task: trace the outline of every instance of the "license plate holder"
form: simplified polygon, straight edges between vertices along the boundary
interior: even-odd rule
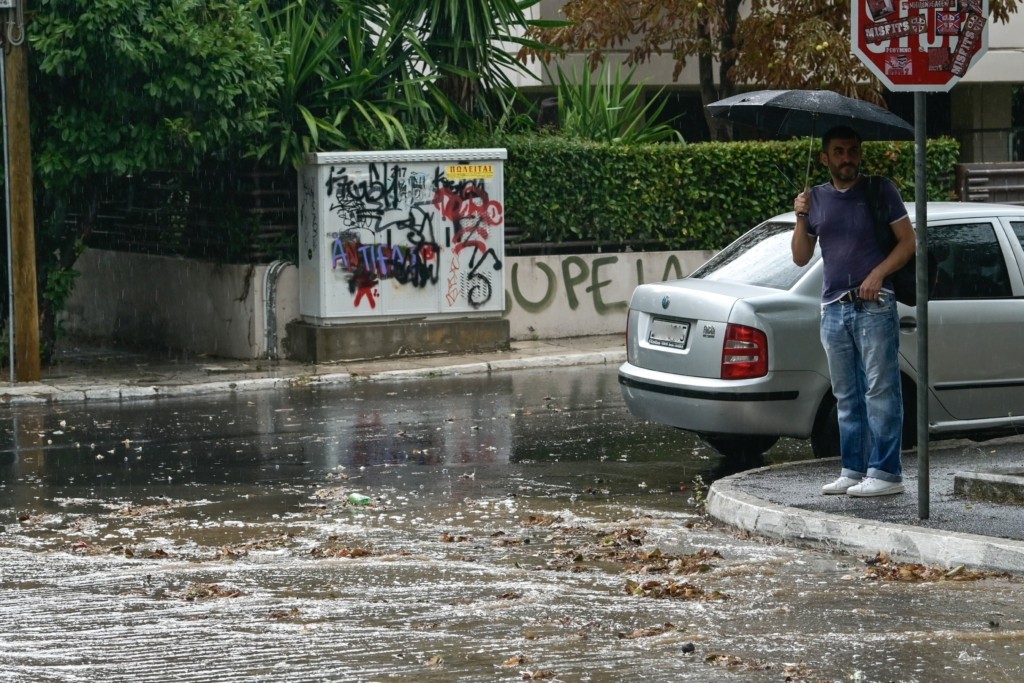
[[[679,321],[656,318],[652,320],[647,342],[653,345],[679,349],[684,349],[687,343],[690,329],[690,323]]]

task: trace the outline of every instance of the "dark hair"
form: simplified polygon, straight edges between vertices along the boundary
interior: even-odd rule
[[[839,139],[843,140],[848,139],[856,139],[858,143],[862,142],[860,134],[850,126],[840,125],[832,128],[825,132],[822,138],[822,150],[827,151],[832,140]]]

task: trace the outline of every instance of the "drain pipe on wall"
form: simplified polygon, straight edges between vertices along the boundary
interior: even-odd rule
[[[292,264],[288,260],[276,260],[269,264],[264,274],[263,283],[263,297],[265,309],[264,314],[264,326],[265,358],[272,360],[280,359],[279,344],[277,329],[277,285],[279,277],[286,267]]]

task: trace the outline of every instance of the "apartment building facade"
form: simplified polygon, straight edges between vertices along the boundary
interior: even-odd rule
[[[947,93],[927,93],[927,132],[930,138],[946,135],[956,138],[961,143],[961,163],[1024,162],[1024,120],[1015,120],[1013,102],[1015,89],[1024,88],[1024,12],[1013,15],[1008,24],[989,22],[989,50]],[[635,78],[653,93],[662,87],[669,102],[664,115],[679,117],[678,125],[686,140],[695,142],[710,139],[704,118],[698,85],[696,60],[690,60],[677,79],[673,79],[675,64],[670,55],[656,56],[638,67]],[[533,62],[530,66],[534,78],[524,77],[519,80],[521,88],[539,98],[554,91],[552,84],[539,64]],[[891,110],[912,123],[914,117],[913,92],[886,92],[886,100]],[[532,11],[534,17],[546,19],[565,18],[560,12],[565,0],[542,0]],[[583,68],[583,54],[572,54],[561,60],[566,73]],[[625,63],[629,47],[607,50],[609,64]],[[745,84],[751,89],[758,89],[758,84]]]

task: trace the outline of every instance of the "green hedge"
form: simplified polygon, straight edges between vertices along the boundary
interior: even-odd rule
[[[505,172],[506,225],[519,234],[518,241],[554,243],[588,240],[611,246],[642,242],[669,249],[719,249],[765,218],[790,210],[793,198],[803,184],[807,167],[808,141],[632,145],[607,145],[558,137],[508,137],[499,143],[508,150]],[[864,171],[893,177],[907,201],[914,201],[914,142],[869,142],[864,144]],[[929,140],[927,150],[928,198],[934,201],[953,198],[959,147],[954,139]],[[817,141],[810,184],[825,182],[828,174],[817,160]]]

